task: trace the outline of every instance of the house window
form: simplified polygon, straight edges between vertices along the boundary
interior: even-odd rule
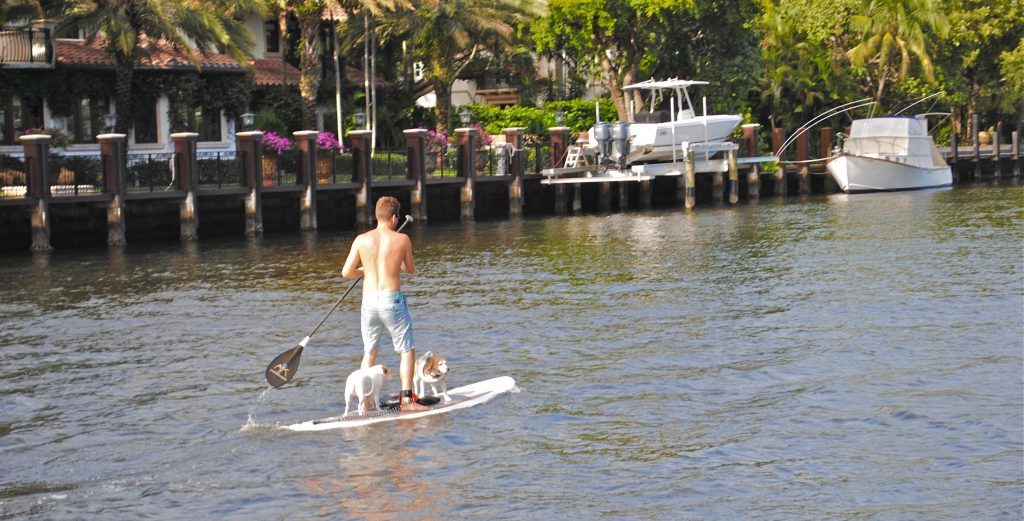
[[[15,97],[0,101],[0,145],[15,145],[19,144],[17,137],[23,135],[30,129],[42,129],[42,99],[35,97]]]
[[[194,129],[199,134],[198,141],[222,141],[221,123],[220,110],[200,108],[194,111],[190,116],[189,127]]]
[[[280,53],[280,28],[278,20],[274,19],[265,21],[266,52],[269,53]]]
[[[134,142],[138,144],[151,143],[158,143],[158,137],[157,114],[156,100],[151,98],[147,99],[144,98],[137,101],[133,109],[133,126]]]
[[[109,111],[109,101],[105,99],[83,98],[75,105],[70,122],[71,126],[69,132],[72,143],[96,143],[96,135],[106,131],[103,127],[103,118]]]

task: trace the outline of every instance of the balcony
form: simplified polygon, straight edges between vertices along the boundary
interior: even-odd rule
[[[28,27],[24,28],[0,28],[0,67],[13,68],[52,68],[54,63],[54,55],[51,29],[44,27]]]

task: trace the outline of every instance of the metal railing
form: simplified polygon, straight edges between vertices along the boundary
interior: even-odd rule
[[[477,176],[488,176],[503,175],[507,172],[499,167],[500,154],[504,151],[504,147],[500,147],[491,145],[486,145],[479,147],[476,151],[476,163],[475,167]]]
[[[22,160],[18,158],[7,156],[0,156],[0,198],[19,198],[27,196],[27,186],[28,172],[26,163]]]
[[[396,148],[377,149],[374,154],[372,159],[373,163],[373,180],[404,179],[408,177],[408,153],[405,147]]]
[[[53,57],[53,47],[50,30],[46,28],[26,28],[22,29],[12,29],[0,30],[0,66],[32,64],[51,65]]]
[[[159,190],[163,191],[172,189],[176,178],[174,161],[175,153],[152,153],[150,154],[128,154],[127,159],[127,174],[126,185],[129,192],[135,191],[140,192],[144,191],[153,192]]]
[[[355,168],[354,159],[351,153],[333,151],[329,153],[321,151],[318,156],[317,175],[319,184],[333,184],[351,182],[354,177]]]
[[[263,183],[264,186],[274,186],[293,185],[298,183],[298,173],[301,162],[301,151],[292,149],[282,151],[280,154],[274,153],[268,153],[265,149],[262,157]]]
[[[551,167],[550,148],[550,144],[542,143],[529,143],[525,145],[523,150],[516,152],[524,154],[524,168],[526,173],[539,173],[544,169]]]
[[[234,151],[229,152],[202,152],[196,154],[197,165],[198,186],[207,188],[237,187],[243,184],[241,159]]]
[[[458,148],[453,146],[449,146],[443,149],[430,151],[425,152],[425,163],[424,168],[428,177],[455,177],[459,175],[457,168]]]
[[[103,164],[100,156],[69,156],[52,155],[49,157],[50,187],[52,196],[74,196],[100,193],[104,190],[102,186],[103,172]]]

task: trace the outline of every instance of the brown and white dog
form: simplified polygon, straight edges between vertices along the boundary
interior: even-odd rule
[[[429,384],[435,397],[441,397],[446,402],[452,401],[447,394],[445,379],[449,371],[448,365],[446,359],[439,355],[435,355],[431,350],[420,356],[415,365],[414,382],[414,389],[417,395],[424,398],[426,384]],[[439,384],[443,392],[439,394],[437,388]]]
[[[375,365],[371,367],[359,369],[351,373],[346,380],[345,399],[345,411],[343,416],[348,416],[350,403],[353,397],[358,398],[358,412],[367,413],[371,404],[376,410],[380,411],[380,395],[384,381],[390,379],[390,371],[385,365]]]

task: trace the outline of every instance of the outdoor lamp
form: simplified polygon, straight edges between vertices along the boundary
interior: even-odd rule
[[[559,109],[555,112],[554,117],[555,121],[558,126],[562,125],[565,119],[565,115],[563,111]]]
[[[366,113],[362,111],[358,111],[354,113],[355,122],[357,127],[364,127],[366,122]]]
[[[255,114],[247,112],[240,115],[242,124],[244,130],[250,130],[254,124]]]
[[[113,132],[116,126],[117,120],[117,113],[108,113],[102,117],[104,128],[107,133]]]
[[[472,115],[470,111],[469,111],[467,107],[463,106],[458,114],[463,126],[468,126],[471,120]]]

